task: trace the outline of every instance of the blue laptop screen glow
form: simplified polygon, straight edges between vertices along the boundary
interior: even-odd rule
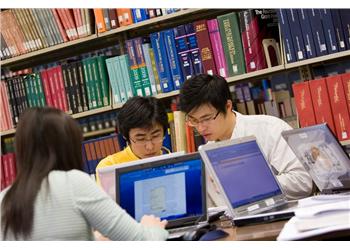
[[[171,220],[193,216],[199,216],[203,214],[202,185],[202,164],[200,159],[193,159],[191,160],[142,169],[120,174],[119,180],[120,206],[125,209],[128,213],[138,221],[140,221],[141,217],[146,214],[152,214],[163,219]]]
[[[260,149],[255,141],[248,142],[226,146],[215,149],[206,150],[207,155],[218,178],[229,200],[233,207],[237,207],[282,193],[265,160]]]

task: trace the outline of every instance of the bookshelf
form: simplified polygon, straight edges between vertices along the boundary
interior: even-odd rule
[[[83,134],[84,138],[91,137],[95,136],[102,135],[109,133],[115,132],[115,128],[108,128],[106,129],[99,130],[88,132]]]
[[[113,44],[118,41],[147,34],[167,28],[174,27],[178,25],[202,19],[212,18],[220,15],[239,10],[227,9],[184,9],[174,13],[150,19],[137,23],[132,24],[128,26],[120,27],[103,33],[93,34],[87,37],[63,43],[0,61],[0,66],[8,68],[12,70],[21,69],[50,62],[90,51],[97,48],[101,48]],[[259,78],[288,70],[295,69],[300,67],[342,59],[350,57],[350,50],[345,51],[296,62],[292,63],[286,63],[282,61],[282,65],[277,66],[253,72],[243,74],[227,78],[228,83],[232,85],[238,82],[256,78]],[[70,115],[75,119],[77,119],[121,108],[123,104],[117,103],[108,106]],[[157,94],[155,97],[160,99],[171,98],[179,95],[179,90],[170,92]],[[10,136],[14,134],[16,130],[14,128],[9,130],[0,132],[0,136]],[[350,144],[350,142],[346,141],[346,145]]]

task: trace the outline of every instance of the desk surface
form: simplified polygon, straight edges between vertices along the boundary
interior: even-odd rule
[[[229,232],[229,236],[226,237],[221,240],[227,241],[238,240],[276,240],[276,239],[283,227],[287,221],[288,220],[283,220],[285,221],[272,222],[270,223],[254,225],[238,227],[226,228],[222,229],[225,230],[228,234]]]

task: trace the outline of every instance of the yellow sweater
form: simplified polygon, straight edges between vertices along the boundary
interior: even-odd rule
[[[131,151],[130,145],[123,150],[114,154],[108,156],[100,161],[96,168],[96,170],[99,169],[109,166],[132,161],[140,159]],[[100,184],[100,180],[97,174],[96,175],[96,180],[98,184],[99,186]]]

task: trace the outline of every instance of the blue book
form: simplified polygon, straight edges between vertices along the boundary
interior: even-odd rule
[[[349,15],[350,10],[348,9],[339,9],[340,16],[342,24],[344,34],[345,38],[344,40],[345,40],[346,45],[347,49],[350,49],[350,13]]]
[[[167,56],[166,49],[164,42],[164,37],[162,32],[158,32],[150,34],[151,44],[154,51],[154,54],[156,63],[156,67],[158,72],[161,88],[163,93],[168,92],[174,90],[173,81]]]
[[[320,14],[324,32],[325,36],[326,43],[327,47],[327,50],[329,54],[338,52],[338,48],[337,44],[335,31],[334,28],[332,16],[330,10],[331,9],[320,9]]]
[[[346,46],[344,32],[341,21],[339,9],[331,9],[331,13],[334,27],[337,43],[339,51],[344,51],[346,50]]]
[[[314,41],[316,50],[316,55],[319,56],[327,55],[328,54],[327,49],[325,37],[323,29],[321,20],[320,11],[319,9],[309,9],[305,10],[307,11],[309,18],[313,36]]]
[[[175,42],[175,38],[174,34],[173,29],[168,29],[160,32],[163,33],[164,37],[164,42],[166,49],[169,64],[175,90],[180,89],[181,86],[183,82],[183,78],[180,65],[178,58],[177,53]]]
[[[287,16],[291,32],[293,42],[295,51],[296,53],[297,60],[302,60],[307,59],[306,47],[304,43],[303,37],[299,20],[296,10],[297,9],[288,9],[287,12]]]
[[[191,60],[191,57],[188,44],[185,27],[184,25],[177,26],[179,27],[174,28],[174,32],[176,48],[178,54],[179,62],[180,60],[180,65],[184,79],[187,79],[191,77],[194,73],[193,64]]]
[[[194,70],[194,73],[197,75],[203,73],[203,67],[200,53],[197,40],[195,29],[193,23],[188,23],[190,24],[185,24],[185,28],[187,36],[187,39],[191,55],[191,59]]]
[[[290,28],[288,21],[287,14],[287,9],[279,9],[277,12],[280,25],[282,34],[282,38],[284,46],[284,48],[286,56],[286,62],[288,63],[297,62],[296,57]]]
[[[295,11],[297,11],[301,28],[301,31],[305,45],[306,50],[307,58],[312,58],[316,56],[315,45],[313,38],[312,33],[311,27],[308,15],[305,9],[298,9]]]
[[[134,23],[136,23],[149,19],[148,17],[148,13],[146,9],[142,8],[132,8],[132,14]]]

